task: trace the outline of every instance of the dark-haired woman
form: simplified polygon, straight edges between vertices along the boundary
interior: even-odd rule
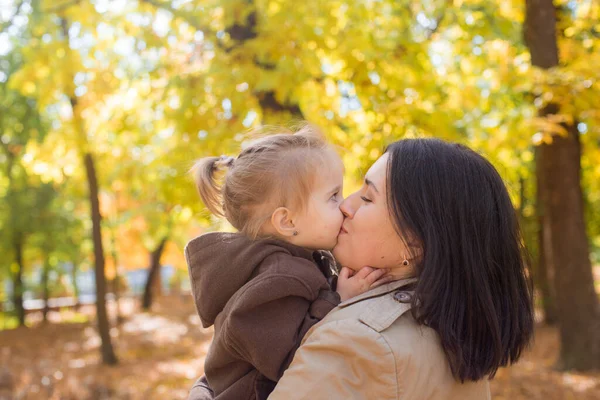
[[[269,399],[280,400],[311,399],[422,399],[477,400],[490,398],[489,381],[498,369],[516,361],[532,336],[533,323],[531,290],[526,272],[517,220],[509,196],[500,176],[487,160],[467,147],[434,139],[408,139],[393,143],[367,173],[363,187],[345,200],[341,206],[345,219],[334,254],[341,265],[356,271],[366,265],[376,268],[388,268],[396,280],[340,304],[306,335],[290,367],[284,374]]]

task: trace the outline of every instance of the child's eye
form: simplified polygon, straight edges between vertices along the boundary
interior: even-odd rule
[[[330,200],[337,200],[339,193],[340,192],[338,192],[334,193],[331,197]]]
[[[372,200],[369,199],[363,196],[361,196],[361,198],[364,202],[368,203],[372,203]]]

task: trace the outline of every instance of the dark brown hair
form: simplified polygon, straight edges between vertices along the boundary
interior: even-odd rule
[[[524,249],[515,212],[506,188],[498,172],[484,157],[464,146],[435,139],[406,139],[394,143],[385,150],[390,156],[388,164],[388,202],[392,218],[401,237],[415,238],[408,246],[419,247],[423,254],[415,266],[418,278],[412,300],[414,317],[420,323],[432,328],[437,332],[455,378],[461,381],[473,381],[494,376],[498,368],[516,362],[532,337],[534,323],[531,281],[526,268]]]

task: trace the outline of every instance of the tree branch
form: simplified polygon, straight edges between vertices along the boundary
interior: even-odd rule
[[[426,36],[426,39],[429,40],[439,31],[440,26],[447,14],[446,9],[447,8],[444,8],[441,13],[435,20],[435,24],[436,24],[434,28],[430,28]],[[450,6],[452,2],[450,0],[447,1],[447,6]]]
[[[228,47],[216,37],[216,33],[205,27],[195,19],[191,18],[189,14],[173,8],[170,4],[161,0],[138,0],[142,3],[145,3],[168,12],[175,17],[180,19],[188,23],[196,29],[214,38],[216,46],[226,53],[230,53],[231,51],[245,42],[256,38],[257,15],[256,10],[251,11],[246,19],[245,24],[236,23],[230,26],[225,29],[234,43]],[[298,104],[285,104],[281,103],[276,99],[274,90],[253,92],[258,99],[259,103],[264,110],[268,109],[274,112],[281,112],[286,111],[298,118],[303,118],[304,116]],[[263,70],[274,70],[277,66],[272,63],[264,62],[253,56],[250,61]]]

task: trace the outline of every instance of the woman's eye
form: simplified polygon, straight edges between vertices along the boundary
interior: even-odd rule
[[[363,196],[361,196],[361,198],[364,202],[368,203],[372,203],[372,200],[369,199]]]

